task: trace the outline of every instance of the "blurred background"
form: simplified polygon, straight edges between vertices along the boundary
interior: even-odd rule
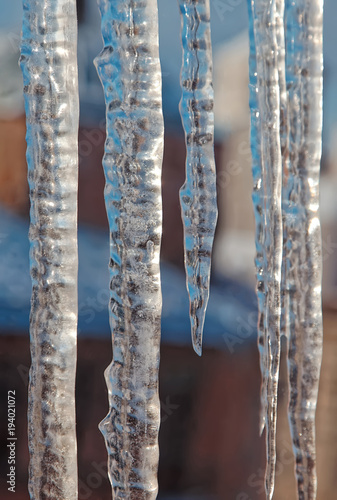
[[[183,240],[178,191],[184,180],[185,145],[178,108],[180,97],[179,75],[181,62],[179,9],[176,1],[159,0],[160,50],[163,78],[163,101],[165,124],[165,147],[163,169],[163,207],[162,280],[163,300],[160,393],[162,420],[160,435],[159,500],[208,500],[215,499],[256,500],[264,498],[265,436],[258,436],[260,374],[256,336],[257,309],[254,287],[254,222],[251,198],[252,184],[249,139],[248,73],[248,23],[245,0],[211,0],[215,103],[215,146],[219,215],[214,251],[211,294],[205,327],[203,356],[199,359],[191,347],[188,303],[183,265]],[[102,48],[99,12],[95,0],[78,0],[79,42],[78,50],[80,98],[79,163],[79,327],[77,383],[76,387],[79,478],[79,500],[105,500],[112,497],[106,471],[106,453],[103,439],[96,425],[108,412],[107,393],[102,373],[111,360],[111,344],[107,310],[108,296],[108,232],[103,194],[104,178],[101,164],[105,137],[105,110],[102,90],[92,61]],[[29,204],[25,154],[25,123],[21,73],[18,65],[22,10],[21,0],[0,0],[0,371],[1,404],[0,497],[9,498],[7,487],[6,404],[8,390],[16,390],[17,428],[17,500],[28,500],[27,483],[28,448],[26,427],[28,371],[30,363],[29,342],[29,306],[31,289],[28,251]],[[336,32],[337,8],[334,0],[325,0],[324,130],[321,187],[321,205],[324,267],[323,296],[325,338],[317,421],[318,499],[335,499],[337,455],[337,349],[335,332],[337,297],[337,84]],[[281,365],[275,500],[296,498],[291,447],[286,412],[288,394],[286,364]]]

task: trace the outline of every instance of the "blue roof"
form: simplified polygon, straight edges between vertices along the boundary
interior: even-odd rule
[[[29,259],[28,220],[18,217],[0,208],[0,331],[5,334],[16,333],[27,334],[29,327],[29,317],[31,284],[29,272]],[[108,265],[109,251],[109,240],[107,231],[80,227],[78,236],[79,248],[79,337],[94,337],[109,338],[110,332],[108,317],[109,279]],[[231,352],[248,341],[255,341],[257,316],[255,292],[231,280],[213,276],[211,293],[204,331],[204,346],[227,349]],[[185,345],[191,345],[187,295],[184,272],[166,263],[161,263],[163,300],[162,321],[162,342]]]

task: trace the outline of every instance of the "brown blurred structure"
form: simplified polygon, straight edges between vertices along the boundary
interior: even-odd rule
[[[160,396],[162,407],[162,421],[160,433],[160,447],[161,453],[159,475],[160,497],[212,499],[264,500],[263,476],[264,472],[264,436],[258,437],[259,371],[257,349],[241,349],[232,354],[204,348],[203,358],[198,358],[190,347],[163,346],[161,354],[160,383]],[[108,500],[112,497],[106,473],[106,452],[103,439],[96,425],[107,413],[107,396],[103,373],[111,358],[111,345],[109,340],[79,340],[78,351],[77,392],[76,396],[79,473],[79,500]],[[318,499],[334,500],[337,483],[335,468],[337,461],[337,407],[336,398],[337,376],[337,339],[335,333],[337,311],[326,310],[324,316],[325,342],[317,417],[318,493]],[[28,500],[27,483],[28,450],[27,443],[27,398],[28,368],[30,363],[28,334],[23,335],[0,336],[0,395],[2,403],[7,400],[7,390],[16,390],[17,470],[17,500]],[[286,368],[283,355],[279,393],[278,434],[275,500],[296,500],[296,486],[294,476],[294,463],[286,413],[287,397]],[[2,472],[7,470],[6,431],[6,404],[1,404],[1,444],[0,465]],[[0,498],[9,499],[4,473],[0,482]]]
[[[205,348],[201,359],[195,355],[191,347],[163,346],[161,354],[160,383],[160,396],[162,408],[162,419],[160,435],[160,458],[159,481],[161,495],[171,495],[181,499],[185,496],[205,498],[235,498],[243,489],[255,500],[260,498],[247,483],[247,477],[254,472],[256,465],[263,467],[264,444],[258,435],[258,407],[259,377],[257,351],[243,349],[234,355]],[[103,373],[111,358],[111,345],[109,340],[80,340],[78,346],[77,387],[76,391],[79,480],[79,500],[107,500],[111,498],[111,490],[106,474],[106,452],[103,439],[97,426],[108,410],[107,393]],[[5,402],[9,388],[16,391],[17,473],[17,500],[28,500],[27,485],[28,452],[27,443],[27,399],[29,356],[29,346],[28,335],[18,336],[0,336],[1,400]],[[1,449],[1,471],[7,469],[5,404],[3,407],[1,437],[3,445]],[[0,484],[0,498],[9,499],[6,485],[3,480]]]
[[[28,199],[28,193],[27,170],[25,155],[26,150],[25,135],[26,132],[25,115],[17,118],[9,120],[0,120],[0,203],[5,206],[21,214],[27,213],[29,204]]]
[[[170,495],[180,499],[188,498],[231,500],[260,500],[264,498],[264,437],[258,437],[259,388],[260,380],[257,348],[238,349],[232,356],[227,352],[205,349],[200,360],[189,347],[162,346],[161,377],[162,422],[160,436],[161,454],[159,478],[161,496]],[[110,340],[79,340],[77,382],[77,423],[79,462],[79,500],[109,500],[112,493],[106,475],[106,453],[103,439],[96,425],[107,413],[107,395],[103,375],[104,370],[111,360],[111,345]],[[218,262],[221,269],[223,243],[231,230],[234,242],[245,241],[238,239],[238,232],[253,231],[252,206],[250,200],[251,180],[249,155],[247,151],[248,129],[241,128],[241,121],[235,133],[216,149],[219,178],[218,185],[220,242],[218,246]],[[26,429],[28,368],[30,364],[28,332],[18,332],[18,335],[0,335],[1,431],[0,470],[7,471],[6,438],[6,402],[8,389],[17,391],[17,485],[16,500],[28,500],[27,485],[28,450]],[[317,418],[318,499],[333,500],[336,496],[337,430],[337,339],[335,333],[337,312],[331,308],[325,311],[324,353]],[[181,266],[183,262],[182,227],[178,191],[184,180],[185,145],[182,135],[168,134],[165,138],[163,174],[163,192],[164,224],[162,248],[162,258]],[[107,225],[103,193],[104,177],[101,163],[105,137],[104,126],[81,128],[79,134],[79,221],[96,226]],[[26,179],[25,144],[25,118],[0,121],[0,204],[28,217],[28,188]],[[296,494],[290,439],[286,414],[287,398],[286,367],[283,361],[280,388],[278,431],[278,460],[274,500],[295,500]],[[10,498],[4,474],[0,482],[0,498]],[[237,257],[242,261],[244,247],[243,243]],[[230,167],[235,160],[240,169]],[[253,260],[247,257],[247,261],[253,269]],[[331,251],[331,269],[335,259]]]

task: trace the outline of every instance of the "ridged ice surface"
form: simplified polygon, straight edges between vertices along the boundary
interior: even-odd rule
[[[213,142],[214,132],[212,69],[212,56],[210,30],[210,13],[209,0],[179,0],[182,30],[183,61],[181,73],[182,96],[180,104],[180,110],[185,136],[187,156],[186,161],[186,180],[180,191],[180,197],[184,230],[185,262],[187,288],[190,299],[190,314],[192,341],[194,349],[200,356],[202,352],[202,338],[205,315],[209,296],[209,289],[212,247],[217,217],[216,188],[216,179]]]
[[[286,196],[287,184],[289,176],[289,131],[288,108],[288,100],[286,84],[285,49],[285,25],[284,21],[285,7],[284,0],[276,0],[276,17],[275,21],[276,25],[276,31],[278,50],[278,69],[279,79],[280,101],[280,140],[282,160],[282,211],[283,233],[282,273],[281,274],[281,321],[280,328],[281,334],[288,338],[289,330],[289,299],[287,275],[286,262],[287,233],[285,217]]]
[[[282,166],[280,136],[280,97],[277,30],[276,20],[282,2],[272,2],[268,0],[254,0],[251,5],[254,23],[258,100],[260,128],[260,145],[262,180],[263,187],[257,201],[263,197],[263,205],[262,210],[264,225],[262,240],[264,248],[262,253],[263,261],[263,290],[266,298],[259,300],[260,307],[264,300],[264,325],[258,328],[264,329],[264,333],[259,332],[259,338],[261,357],[262,375],[263,383],[261,396],[263,405],[262,410],[266,412],[265,422],[266,428],[267,461],[266,472],[266,492],[268,500],[273,496],[276,458],[276,435],[277,395],[279,372],[280,350],[280,295],[282,248],[282,219],[281,206],[282,184]],[[255,212],[259,210],[256,206]]]
[[[264,1],[248,0],[250,20],[250,83],[251,137],[254,186],[253,197],[256,220],[256,262],[258,282],[259,325],[258,331],[262,377],[261,402],[261,431],[265,423],[267,428],[267,456],[266,487],[267,497],[272,498],[275,470],[275,434],[280,334],[284,334],[289,341],[288,364],[290,391],[289,418],[295,456],[298,491],[298,498],[314,500],[316,496],[315,416],[322,349],[321,272],[321,240],[319,214],[319,180],[321,149],[322,117],[322,26],[323,0],[302,0],[296,3],[291,0]],[[280,265],[281,248],[283,253],[280,291]],[[282,192],[281,196],[279,174],[282,169]],[[280,220],[280,206],[282,202],[283,226]],[[286,20],[286,31],[284,27],[284,16]]]
[[[261,435],[265,426],[267,406],[267,394],[268,362],[266,344],[267,346],[266,336],[267,334],[265,316],[266,298],[264,282],[266,257],[265,252],[265,228],[266,220],[264,206],[264,187],[262,173],[260,117],[258,99],[257,77],[256,66],[256,53],[254,31],[254,21],[252,13],[252,1],[248,0],[249,26],[249,101],[251,116],[251,141],[253,188],[252,198],[255,218],[255,244],[256,248],[255,263],[257,285],[256,289],[258,304],[258,322],[257,326],[258,334],[258,344],[260,359],[260,368],[262,381],[261,388],[260,427]]]
[[[295,3],[290,0],[286,4],[287,42],[287,77],[290,134],[289,139],[290,168],[287,186],[285,211],[287,235],[287,275],[289,295],[289,343],[288,364],[290,391],[289,418],[295,456],[299,499],[316,499],[316,489],[315,414],[322,352],[321,267],[321,240],[319,210],[319,178],[321,151],[322,113],[322,30],[323,0],[301,0]]]
[[[158,48],[157,0],[100,1],[104,49],[95,61],[104,90],[106,103],[107,137],[103,162],[106,180],[105,197],[110,230],[111,257],[110,262],[110,302],[109,307],[113,346],[113,361],[106,371],[106,378],[109,394],[110,411],[99,426],[105,439],[109,457],[108,469],[115,499],[155,499],[157,494],[158,438],[160,415],[158,388],[161,301],[159,259],[161,235],[161,170],[163,150],[163,121],[161,99],[161,77]]]
[[[21,50],[21,64],[24,81],[25,106],[27,119],[27,155],[31,208],[30,214],[31,222],[29,235],[31,244],[30,257],[32,284],[31,314],[30,321],[31,357],[28,416],[30,461],[29,474],[29,492],[32,500],[77,500],[77,469],[74,396],[75,388],[77,310],[77,185],[78,169],[77,140],[78,128],[77,41],[76,0],[48,0],[40,2],[24,1],[23,34]]]

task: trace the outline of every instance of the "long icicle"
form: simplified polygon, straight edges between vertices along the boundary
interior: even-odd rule
[[[282,180],[282,167],[280,137],[280,95],[278,65],[278,54],[276,20],[276,9],[281,6],[272,0],[255,0],[253,7],[254,29],[256,52],[258,98],[261,129],[261,150],[265,219],[265,249],[266,255],[264,284],[266,297],[265,327],[267,334],[266,352],[268,369],[267,388],[266,444],[267,448],[266,485],[267,498],[271,499],[273,494],[275,477],[276,447],[277,392],[278,388],[280,353],[280,293],[282,250],[282,214],[281,210]]]
[[[186,163],[186,180],[180,191],[180,198],[184,231],[186,282],[190,300],[190,313],[192,342],[195,353],[202,355],[202,340],[204,321],[209,295],[209,289],[212,248],[217,217],[216,188],[216,179],[214,155],[214,130],[211,41],[210,30],[210,11],[209,0],[179,0],[182,30],[183,61],[181,73],[182,96],[180,104],[180,110],[185,136],[187,154]]]
[[[254,22],[252,11],[254,0],[248,0],[249,30],[249,102],[251,115],[250,138],[252,161],[253,190],[252,197],[255,220],[255,244],[256,248],[255,263],[257,285],[256,287],[258,307],[258,322],[257,326],[258,334],[258,344],[260,359],[261,382],[260,399],[260,433],[261,435],[265,427],[267,408],[267,392],[268,368],[267,345],[267,332],[265,326],[265,315],[266,301],[265,286],[264,282],[265,278],[265,264],[266,260],[265,247],[265,228],[264,193],[264,189],[262,176],[261,141],[261,131],[260,116],[258,104],[257,71],[256,73],[256,53],[254,33]]]
[[[290,133],[289,147],[290,155],[290,168],[288,184],[286,214],[288,255],[289,325],[289,341],[288,364],[290,395],[288,412],[295,456],[298,491],[298,499],[316,499],[317,482],[316,477],[315,417],[322,352],[322,340],[321,277],[322,272],[321,251],[321,238],[319,214],[319,181],[321,150],[322,118],[322,32],[323,0],[302,0],[295,3],[287,0],[286,7],[287,37],[287,79]]]
[[[77,197],[78,160],[77,145],[79,111],[77,75],[77,21],[75,0],[47,0],[43,2],[24,1],[23,32],[20,58],[24,82],[25,105],[27,121],[27,157],[31,207],[30,244],[30,263],[32,282],[32,291],[30,325],[31,353],[32,362],[30,372],[28,416],[30,461],[29,474],[29,492],[32,500],[77,500],[77,470],[75,416],[75,383],[77,315]]]
[[[160,409],[158,390],[161,302],[159,259],[162,226],[161,173],[163,150],[163,122],[161,96],[161,75],[158,48],[157,0],[99,0],[102,22],[103,50],[95,61],[104,90],[106,103],[107,135],[103,164],[106,178],[105,198],[110,230],[110,302],[109,309],[113,348],[113,361],[105,372],[109,395],[110,412],[100,425],[109,455],[109,475],[115,499],[154,500],[157,494],[158,440]]]
[[[280,96],[280,138],[282,162],[282,212],[283,234],[282,268],[281,277],[281,316],[280,333],[287,338],[289,333],[289,297],[287,279],[287,227],[285,213],[287,204],[286,199],[287,186],[289,174],[289,133],[288,104],[286,82],[285,53],[285,25],[284,21],[285,7],[285,0],[276,0],[277,7],[276,10],[276,31],[278,51],[278,68]]]

